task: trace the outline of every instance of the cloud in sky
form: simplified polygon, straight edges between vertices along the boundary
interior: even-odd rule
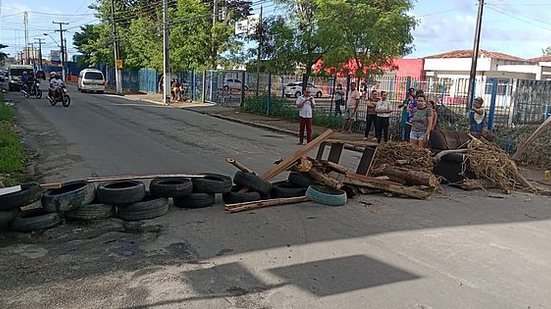
[[[542,1],[538,4],[530,0],[507,0],[486,2],[481,39],[481,48],[510,54],[521,57],[528,58],[536,57],[541,55],[541,49],[551,45],[551,1],[547,4]],[[477,5],[465,5],[465,1],[437,1],[428,0],[417,2],[414,12],[414,16],[428,16],[419,18],[420,24],[414,32],[415,52],[407,57],[420,57],[456,49],[469,49],[473,47],[474,32],[476,21]]]

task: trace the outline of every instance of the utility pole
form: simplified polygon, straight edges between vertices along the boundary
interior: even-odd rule
[[[65,54],[65,49],[63,33],[67,31],[68,30],[63,29],[63,25],[69,25],[69,23],[63,22],[57,22],[53,21],[52,23],[54,24],[58,24],[59,26],[59,30],[55,30],[55,32],[60,32],[61,55],[62,79],[66,82],[66,76],[65,61],[66,63]]]
[[[468,111],[472,108],[474,99],[476,82],[477,64],[479,55],[479,51],[481,31],[483,13],[484,5],[484,0],[479,0],[478,9],[478,13],[475,32],[474,40],[474,44],[472,56],[472,60],[470,74],[468,93],[468,97],[466,109]]]
[[[35,38],[36,41],[37,39],[39,46],[39,65],[41,70],[43,69],[42,48],[42,44],[44,40],[40,38]]]
[[[258,25],[258,29],[259,41],[257,55],[257,71],[256,90],[255,95],[258,96],[259,94],[260,77],[261,51],[263,43],[263,5],[261,5],[259,18]]]
[[[29,51],[28,46],[29,46],[28,27],[28,13],[26,10],[24,13],[24,25],[25,29],[24,40],[25,40],[24,44],[25,48],[24,47],[25,55],[25,62],[22,64],[30,64],[29,55]]]
[[[114,0],[111,0],[111,19],[113,35],[114,53],[115,71],[116,93],[122,93],[122,76],[120,66],[121,68],[120,50],[119,39],[116,26],[115,15],[115,4]]]
[[[171,84],[170,67],[169,42],[169,35],[168,12],[168,0],[163,0],[163,43],[164,57],[163,55],[164,60],[163,71],[164,81],[163,100],[164,104],[168,104],[170,101],[170,88]]]
[[[33,43],[29,43],[29,46],[26,48],[30,48],[30,53],[29,51],[30,56],[30,60],[29,58],[30,63],[28,64],[32,64],[34,65],[36,61],[35,60],[35,52],[34,45]]]

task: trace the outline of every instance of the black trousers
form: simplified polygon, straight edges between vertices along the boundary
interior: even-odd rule
[[[389,117],[377,117],[376,134],[377,140],[379,144],[381,141],[381,139],[384,135],[384,142],[388,142],[389,122]]]
[[[366,120],[365,137],[368,137],[371,130],[371,127],[374,126],[375,135],[377,132],[377,115],[367,115]]]
[[[335,115],[342,115],[341,105],[345,102],[344,101],[343,99],[340,99],[335,101]]]

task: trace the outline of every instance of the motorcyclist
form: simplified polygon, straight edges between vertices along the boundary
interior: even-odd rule
[[[50,85],[48,94],[48,98],[53,101],[61,95],[61,92],[65,85],[60,75],[59,75],[55,72],[51,72],[50,75]]]
[[[26,92],[28,93],[29,91],[29,86],[28,88],[29,80],[29,75],[27,71],[23,71],[22,73],[22,77],[21,78],[22,82],[21,91]]]

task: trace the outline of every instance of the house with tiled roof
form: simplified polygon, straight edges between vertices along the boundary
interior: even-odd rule
[[[538,70],[533,61],[502,53],[484,50],[480,50],[477,66],[477,77],[481,79],[491,78],[504,79],[539,79],[542,74],[538,74]],[[424,58],[424,69],[427,77],[448,78],[460,78],[469,77],[473,50],[455,50],[439,54],[428,56]]]

